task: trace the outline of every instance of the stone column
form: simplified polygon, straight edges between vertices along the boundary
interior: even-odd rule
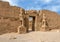
[[[26,27],[26,31],[28,34],[29,22],[29,16],[27,12],[28,11],[25,11],[24,18],[24,26]]]

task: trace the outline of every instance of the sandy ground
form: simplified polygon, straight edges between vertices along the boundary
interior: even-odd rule
[[[1,35],[0,36],[0,42],[60,42],[60,32],[29,32],[31,33],[21,34],[13,33],[9,33]]]

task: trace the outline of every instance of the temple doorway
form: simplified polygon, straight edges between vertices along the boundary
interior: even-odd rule
[[[35,31],[35,17],[33,16],[29,16],[29,27],[28,31],[31,32],[31,31]]]

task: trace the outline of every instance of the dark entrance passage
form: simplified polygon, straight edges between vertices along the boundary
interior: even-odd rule
[[[35,17],[33,16],[29,16],[29,27],[28,31],[31,32],[31,31],[35,31]]]

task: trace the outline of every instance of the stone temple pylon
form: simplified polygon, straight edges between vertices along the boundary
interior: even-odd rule
[[[42,22],[41,31],[47,31],[48,29],[48,25],[46,16],[43,12],[43,17]]]
[[[19,34],[23,34],[26,33],[26,29],[24,25],[23,15],[22,10],[21,8],[20,12],[21,12],[19,15],[21,24],[18,28],[18,32]]]

